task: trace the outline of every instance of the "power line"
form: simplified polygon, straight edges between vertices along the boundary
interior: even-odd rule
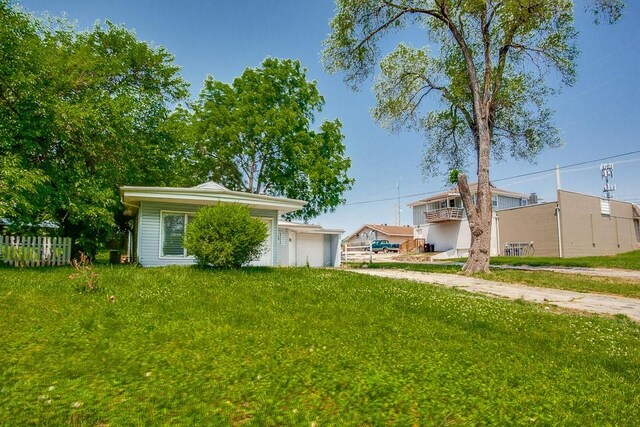
[[[408,198],[413,197],[434,195],[443,192],[441,191],[433,191],[429,192],[417,193],[407,195],[392,197],[360,201],[343,204],[346,206],[359,205]],[[595,162],[599,162],[627,156],[640,153],[640,150],[637,150],[629,152],[581,162],[560,166],[561,169],[571,168]],[[517,175],[491,180],[491,182],[497,182],[546,173],[555,171],[556,167],[553,168]]]

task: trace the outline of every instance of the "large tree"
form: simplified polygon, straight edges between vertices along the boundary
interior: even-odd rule
[[[59,233],[73,238],[77,248],[92,253],[97,243],[125,224],[117,188],[125,184],[170,184],[177,144],[165,127],[165,121],[169,115],[168,103],[187,96],[187,85],[181,78],[172,56],[163,47],[154,47],[137,39],[133,32],[108,22],[86,31],[79,31],[64,20],[38,19],[4,1],[0,1],[0,138],[1,173],[0,194],[6,204],[0,211],[19,231],[46,219],[58,225]],[[7,191],[8,179],[22,183],[14,194]]]
[[[395,130],[407,127],[423,131],[427,136],[428,145],[424,162],[426,172],[437,172],[442,169],[467,171],[471,157],[477,173],[477,203],[473,202],[465,173],[457,174],[457,183],[467,215],[472,238],[469,257],[463,269],[468,272],[489,271],[492,207],[490,189],[490,159],[500,158],[506,153],[518,158],[531,159],[544,148],[559,145],[559,134],[552,121],[552,112],[545,103],[554,90],[548,81],[549,71],[555,71],[562,85],[571,85],[575,79],[575,59],[576,55],[573,2],[568,0],[336,0],[337,12],[330,24],[333,31],[325,42],[324,63],[329,72],[345,72],[345,80],[355,88],[372,73],[375,64],[379,63],[381,71],[375,86],[377,104],[373,111],[373,117],[385,127]],[[401,43],[382,59],[379,43],[387,34],[413,25],[423,29],[429,45],[416,47]],[[614,21],[619,16],[623,3],[618,0],[596,0],[592,7]],[[440,108],[427,108],[422,102],[431,98]]]
[[[316,114],[325,103],[314,82],[306,80],[306,71],[297,60],[266,58],[259,68],[247,68],[231,85],[207,78],[192,111],[190,123],[190,135],[195,145],[194,162],[197,177],[201,180],[210,179],[218,181],[233,189],[254,193],[302,199],[308,202],[304,209],[293,214],[298,217],[307,219],[332,210],[344,201],[342,196],[354,183],[347,175],[351,160],[345,154],[340,120],[325,120],[315,130],[311,128]],[[176,113],[183,116],[186,111],[182,110]]]

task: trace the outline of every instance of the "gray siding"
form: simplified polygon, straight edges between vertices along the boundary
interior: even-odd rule
[[[412,207],[413,215],[413,225],[416,226],[420,225],[425,223],[425,213],[427,209],[427,208],[426,204],[423,204],[415,206]]]
[[[184,258],[160,258],[160,219],[161,211],[169,211],[194,213],[203,206],[171,203],[141,202],[138,214],[138,221],[139,225],[138,234],[138,261],[141,265],[146,266],[183,265],[190,265],[195,263],[194,259],[190,257]],[[251,215],[256,217],[269,218],[273,220],[271,233],[272,243],[272,265],[277,265],[278,252],[277,237],[277,211],[265,210],[251,210]]]
[[[494,211],[499,211],[505,209],[509,209],[522,206],[521,203],[522,198],[516,198],[508,196],[502,195],[498,195],[498,207]]]

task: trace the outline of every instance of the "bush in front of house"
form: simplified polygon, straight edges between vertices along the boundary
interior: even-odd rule
[[[223,268],[237,268],[259,258],[263,251],[268,234],[267,225],[260,219],[251,217],[249,209],[244,206],[233,204],[223,204],[215,206],[202,208],[188,225],[184,240],[184,246],[189,254],[194,255],[199,266],[211,266]]]

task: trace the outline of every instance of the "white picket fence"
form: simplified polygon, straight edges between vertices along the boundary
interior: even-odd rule
[[[28,236],[0,236],[0,260],[6,264],[17,266],[56,266],[70,264],[71,250],[71,238],[67,237],[50,237]]]

